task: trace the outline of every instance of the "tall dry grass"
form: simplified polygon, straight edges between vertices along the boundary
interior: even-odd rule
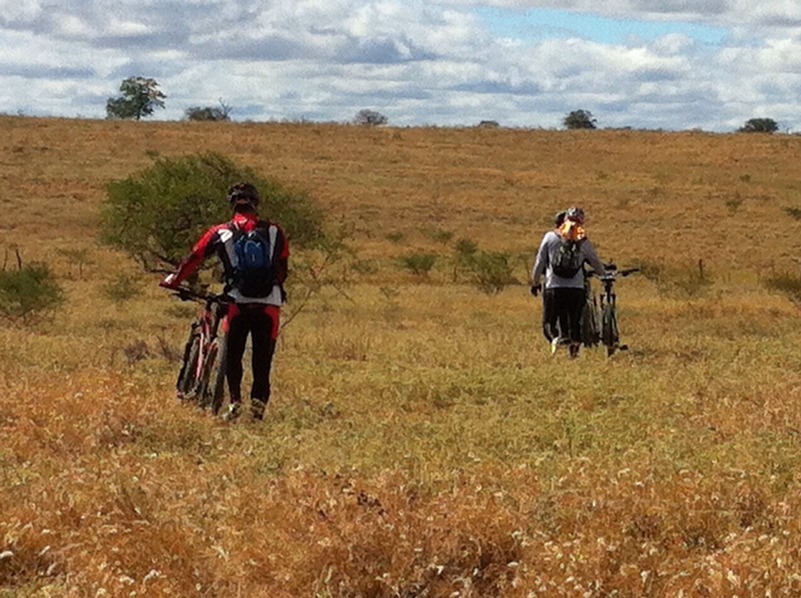
[[[18,246],[24,259],[49,262],[67,291],[66,307],[50,321],[0,327],[0,596],[717,596],[796,595],[801,589],[798,536],[801,390],[798,308],[760,282],[781,272],[797,272],[796,169],[801,139],[783,136],[425,129],[368,129],[338,126],[180,123],[125,123],[2,118],[2,243]],[[349,273],[346,294],[328,291],[316,296],[282,332],[275,364],[274,393],[265,424],[224,425],[172,399],[176,362],[192,310],[171,300],[124,257],[96,244],[96,218],[105,183],[149,164],[148,153],[183,154],[200,147],[214,149],[307,190],[325,207],[332,225],[346,219],[360,265]],[[525,282],[532,253],[553,212],[575,202],[587,208],[591,236],[603,257],[647,265],[646,275],[619,283],[621,333],[632,349],[607,360],[600,351],[585,351],[577,362],[549,355],[539,332],[539,304],[518,284],[491,296],[452,278],[453,245],[463,238],[514,257],[517,278]],[[405,271],[398,259],[414,251],[442,256],[426,278]],[[138,277],[142,293],[115,301],[106,290],[123,273]]]

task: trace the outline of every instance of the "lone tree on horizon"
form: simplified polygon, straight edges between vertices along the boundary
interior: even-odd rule
[[[158,89],[159,85],[156,79],[137,76],[124,79],[119,87],[121,95],[117,97],[108,99],[106,109],[107,119],[135,120],[139,121],[142,117],[151,115],[156,107],[163,108],[166,95]]]
[[[754,133],[767,133],[771,134],[777,131],[779,127],[777,122],[770,118],[751,118],[738,130],[739,132]]]
[[[563,122],[564,126],[568,129],[596,129],[596,120],[590,111],[580,109],[572,111],[564,117]]]
[[[232,107],[226,104],[220,99],[220,107],[198,106],[189,107],[185,111],[185,118],[190,121],[200,121],[227,122],[231,120],[230,115],[232,111]]]
[[[354,123],[358,125],[369,126],[375,126],[387,124],[388,118],[382,114],[374,110],[368,109],[362,109],[354,116]]]

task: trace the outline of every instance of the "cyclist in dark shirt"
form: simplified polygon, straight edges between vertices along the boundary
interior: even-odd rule
[[[160,283],[162,287],[174,289],[197,269],[205,259],[215,254],[223,265],[225,282],[225,293],[231,300],[224,326],[227,362],[226,373],[231,402],[224,418],[231,422],[241,414],[241,385],[243,373],[242,360],[248,335],[251,336],[253,381],[251,391],[251,412],[255,420],[262,420],[271,393],[270,376],[280,321],[280,309],[284,299],[283,284],[287,278],[289,250],[285,233],[279,225],[259,218],[257,211],[261,196],[255,186],[249,183],[237,183],[228,190],[227,199],[233,210],[232,220],[210,227],[196,243],[188,257],[179,264],[176,272],[169,275]],[[259,265],[259,272],[263,271],[264,283],[258,286],[259,292],[249,290],[250,296],[242,291],[254,288],[241,285],[243,262],[247,260],[239,249],[242,237],[257,230],[256,242],[263,243],[266,255],[264,263]]]
[[[601,275],[605,274],[605,268],[595,251],[584,230],[585,215],[583,209],[574,207],[566,211],[563,218],[557,215],[557,227],[545,234],[541,242],[531,274],[531,293],[536,296],[542,289],[541,277],[545,274],[545,288],[543,292],[543,334],[551,344],[553,354],[560,345],[568,345],[570,358],[578,357],[581,341],[581,330],[580,323],[585,299],[583,263],[588,262],[595,272]],[[565,241],[575,244],[577,268],[571,274],[557,273],[554,268],[557,255]]]

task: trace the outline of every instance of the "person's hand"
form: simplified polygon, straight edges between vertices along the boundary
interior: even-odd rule
[[[160,282],[160,286],[171,290],[175,290],[178,286],[179,282],[175,273],[172,273],[167,276]]]
[[[537,297],[541,291],[542,287],[541,283],[531,284],[530,290],[531,294],[535,297]]]

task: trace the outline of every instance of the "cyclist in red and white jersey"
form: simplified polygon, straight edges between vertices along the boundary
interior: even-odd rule
[[[209,257],[216,255],[222,264],[224,272],[225,292],[231,300],[225,322],[226,374],[230,397],[228,412],[223,416],[227,420],[237,419],[241,412],[242,397],[241,388],[243,373],[242,360],[248,335],[251,337],[253,382],[251,390],[251,412],[255,420],[261,420],[270,397],[270,374],[280,323],[280,310],[285,298],[283,286],[288,274],[289,247],[285,233],[278,224],[259,218],[257,210],[261,197],[255,186],[249,183],[239,183],[230,187],[226,197],[233,210],[232,220],[210,227],[194,245],[190,253],[178,266],[176,272],[169,275],[160,283],[163,288],[175,289],[186,279]],[[250,254],[240,251],[246,238],[254,240],[248,248],[256,247],[257,263],[263,246],[264,257],[245,284],[244,265],[251,259]],[[255,275],[258,285],[250,283]]]

